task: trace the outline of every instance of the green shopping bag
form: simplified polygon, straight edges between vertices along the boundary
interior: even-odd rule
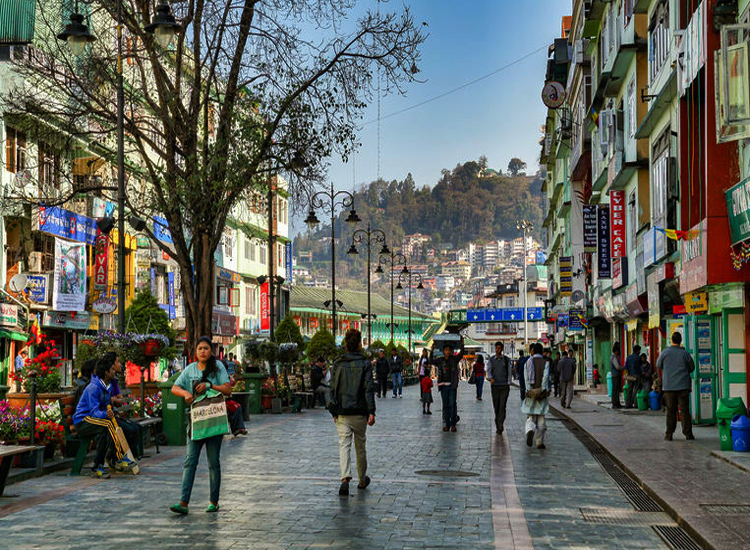
[[[193,403],[190,410],[191,428],[191,439],[195,441],[229,433],[230,430],[224,394],[210,388],[206,392],[198,397]]]

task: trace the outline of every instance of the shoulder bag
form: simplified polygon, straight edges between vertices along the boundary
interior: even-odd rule
[[[225,398],[223,394],[210,388],[202,395],[197,400],[193,402],[190,408],[190,415],[191,431],[190,438],[193,440],[200,440],[229,433],[230,431]]]

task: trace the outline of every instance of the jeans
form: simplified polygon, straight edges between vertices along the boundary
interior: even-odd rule
[[[336,426],[339,437],[340,465],[341,475],[342,481],[351,479],[351,454],[352,438],[354,441],[357,469],[360,483],[364,483],[367,470],[366,437],[366,431],[368,418],[363,416],[343,415],[337,417]]]
[[[574,396],[574,380],[568,381],[561,381],[561,390],[560,394],[561,398],[561,406],[566,407],[570,407],[572,400]]]
[[[189,438],[187,445],[187,452],[184,464],[182,480],[182,492],[181,501],[185,503],[189,503],[201,450],[205,444],[209,470],[210,486],[210,491],[209,502],[218,504],[219,498],[221,480],[220,459],[220,451],[223,438],[223,434],[212,437],[196,441]]]
[[[388,378],[388,374],[386,373],[384,374],[378,374],[376,382],[376,386],[375,390],[379,398],[380,396],[385,397],[387,393]]]
[[[456,389],[450,386],[440,386],[439,389],[441,395],[443,411],[443,421],[445,426],[450,428],[456,425],[457,409],[456,403],[457,391]]]
[[[483,388],[484,384],[485,376],[477,376],[475,377],[476,393],[476,397],[481,400],[483,393]]]
[[[394,398],[397,394],[402,396],[403,383],[402,374],[403,373],[399,372],[392,373],[393,381],[393,394]]]
[[[228,414],[231,432],[235,435],[242,430],[246,429],[245,427],[242,409],[238,408],[232,413]]]
[[[319,385],[314,391],[315,397],[315,401],[322,399],[325,408],[327,408],[331,400],[331,388],[325,385]]]
[[[672,435],[676,429],[677,415],[677,410],[678,404],[682,414],[682,433],[686,436],[692,436],[692,423],[689,400],[690,396],[690,390],[683,390],[679,391],[664,391],[664,399],[666,406],[666,435]]]
[[[612,393],[611,400],[613,408],[621,408],[620,396],[622,389],[622,373],[618,371],[613,370],[612,385]]]
[[[140,451],[143,444],[143,430],[139,424],[131,420],[122,418],[117,418],[118,426],[122,429],[131,450],[134,456]],[[139,459],[142,457],[138,456],[136,457]]]
[[[491,388],[493,406],[495,417],[496,430],[500,432],[504,431],[504,423],[506,416],[507,401],[509,396],[510,390],[510,386],[492,385]]]
[[[631,408],[635,406],[637,397],[637,392],[641,390],[643,385],[643,380],[640,376],[636,376],[636,380],[628,382],[628,387],[625,396],[625,408]]]

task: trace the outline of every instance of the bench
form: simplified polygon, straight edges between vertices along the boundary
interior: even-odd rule
[[[73,416],[75,412],[74,399],[73,395],[59,399],[59,406],[62,417],[61,421],[64,428],[65,442],[65,452],[66,456],[75,458],[72,467],[70,475],[80,475],[81,470],[94,437],[82,437],[77,434],[73,420]]]
[[[132,421],[138,424],[143,430],[143,438],[140,439],[138,443],[138,448],[136,451],[139,457],[143,457],[144,455],[145,439],[149,430],[150,430],[156,449],[156,454],[160,453],[159,444],[160,446],[160,438],[164,435],[160,430],[163,420],[158,417],[137,417],[132,419]]]
[[[30,446],[8,445],[0,446],[0,495],[2,497],[8,476],[14,457],[27,452],[34,451],[37,447]]]

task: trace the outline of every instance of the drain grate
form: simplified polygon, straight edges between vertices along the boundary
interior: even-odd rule
[[[674,521],[664,512],[641,512],[628,509],[594,508],[581,508],[579,509],[584,520],[588,523],[623,526],[642,526],[667,525],[674,526]]]
[[[750,514],[750,505],[730,504],[700,504],[699,506],[703,509],[712,514],[720,515],[725,514]]]
[[[414,472],[418,475],[440,477],[477,477],[480,475],[474,472],[454,470],[421,470]]]
[[[693,540],[684,529],[674,526],[656,525],[652,527],[668,546],[674,550],[702,550],[702,547]]]

